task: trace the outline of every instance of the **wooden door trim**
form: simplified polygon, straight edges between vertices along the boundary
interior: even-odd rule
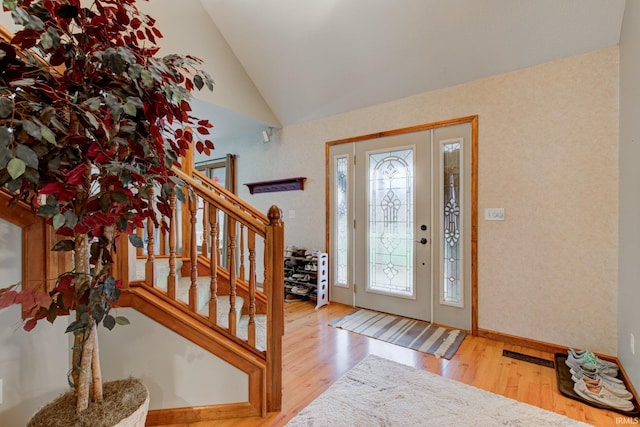
[[[325,217],[325,251],[329,250],[331,241],[330,216],[330,153],[331,147],[342,144],[353,143],[390,136],[424,131],[461,124],[469,123],[471,127],[471,254],[471,334],[478,335],[478,219],[478,115],[464,117],[408,127],[361,135],[325,142],[325,206],[327,207]]]

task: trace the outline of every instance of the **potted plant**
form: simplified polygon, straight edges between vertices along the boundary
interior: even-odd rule
[[[174,191],[179,199],[185,199],[171,168],[192,144],[207,154],[214,145],[207,138],[211,124],[190,115],[189,99],[193,89],[214,88],[208,74],[199,69],[200,61],[195,57],[176,55],[157,56],[156,40],[162,36],[153,19],[139,11],[134,0],[3,0],[3,7],[21,28],[9,43],[0,42],[0,185],[15,195],[13,200],[27,202],[39,216],[45,217],[61,238],[52,251],[74,251],[74,268],[60,276],[48,295],[14,285],[0,291],[0,308],[20,302],[26,315],[24,329],[31,330],[42,318],[53,322],[58,316],[73,313],[75,317],[67,329],[75,338],[70,379],[75,391],[77,413],[82,413],[91,401],[100,402],[103,398],[96,329],[101,322],[108,329],[129,322],[124,318],[111,315],[110,309],[120,294],[119,281],[109,275],[113,250],[126,242],[126,235],[134,245],[141,248],[143,241],[132,232],[149,218],[157,225],[167,226],[164,218],[170,215],[169,200]]]

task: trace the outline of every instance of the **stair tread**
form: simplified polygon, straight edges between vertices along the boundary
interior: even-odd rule
[[[208,316],[210,296],[210,277],[198,277],[196,281],[198,290],[198,313]],[[237,322],[237,336],[242,339],[248,339],[248,327],[249,317],[242,314],[242,309],[245,303],[244,297],[236,296],[235,307]],[[228,329],[228,324],[230,307],[228,295],[217,295],[218,305],[216,325]],[[167,291],[167,277],[169,273],[168,258],[160,258],[155,260],[156,274],[156,288]],[[254,318],[256,326],[256,346],[262,350],[266,349],[266,315],[256,314]],[[191,281],[190,277],[178,277],[176,289],[176,299],[188,303],[189,289],[191,285]],[[145,277],[145,259],[137,259],[136,264],[136,280],[143,280]],[[178,260],[180,264],[176,266],[176,271],[179,273],[182,261]]]

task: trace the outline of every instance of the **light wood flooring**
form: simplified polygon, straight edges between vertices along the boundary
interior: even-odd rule
[[[634,421],[617,413],[594,408],[564,397],[558,392],[554,369],[548,368],[502,356],[502,350],[506,349],[546,359],[553,360],[552,354],[481,338],[467,336],[452,360],[439,359],[435,357],[328,326],[329,323],[351,312],[352,307],[334,303],[315,311],[311,302],[288,302],[285,307],[286,313],[285,335],[283,342],[283,408],[281,413],[271,413],[265,418],[230,419],[209,423],[190,424],[197,427],[212,426],[283,426],[300,411],[351,368],[368,355],[372,354],[432,372],[492,392],[546,409],[595,426],[613,426]]]

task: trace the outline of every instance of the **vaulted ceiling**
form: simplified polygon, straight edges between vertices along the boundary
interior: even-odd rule
[[[288,125],[324,117],[535,65],[541,63],[616,45],[619,41],[625,0],[199,0],[282,125]]]

